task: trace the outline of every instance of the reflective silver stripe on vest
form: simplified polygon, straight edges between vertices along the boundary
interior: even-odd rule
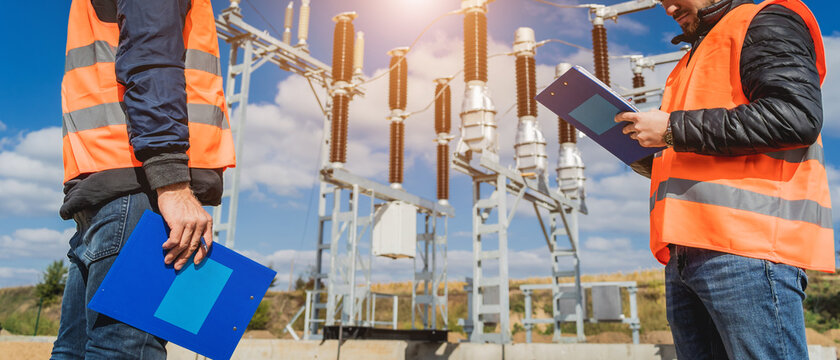
[[[725,207],[767,215],[787,220],[808,222],[828,229],[832,228],[831,208],[824,207],[815,201],[806,199],[798,200],[788,200],[730,186],[707,182],[675,178],[671,178],[666,181],[660,183],[654,197],[650,198],[651,211],[657,202],[669,198]]]
[[[767,153],[763,154],[777,160],[781,160],[792,163],[799,163],[811,160],[817,160],[821,165],[825,166],[825,161],[823,148],[819,143],[815,143],[808,147]]]
[[[221,77],[221,72],[220,59],[214,55],[200,50],[192,49],[187,49],[186,54],[185,67],[188,69],[192,69],[204,71]]]
[[[214,105],[188,103],[187,105],[188,117],[190,122],[199,123],[218,127],[224,130],[229,128],[229,125],[221,108]]]
[[[65,73],[77,68],[91,66],[97,63],[111,63],[115,62],[116,48],[104,41],[95,41],[88,45],[69,50],[65,59]],[[221,77],[221,68],[219,58],[214,55],[200,50],[192,49],[186,49],[185,68],[204,71]]]
[[[120,102],[114,103],[106,103],[78,110],[63,114],[63,132],[62,136],[75,132],[99,128],[101,127],[115,125],[126,125],[126,116],[123,108],[124,104]]]
[[[126,124],[126,118],[124,110],[124,102],[102,104],[86,108],[63,114],[63,137],[69,133],[94,129],[106,126]],[[187,103],[187,110],[189,121],[199,123],[216,126],[222,129],[228,129],[229,125],[224,116],[222,109],[214,105]]]
[[[90,66],[100,62],[114,62],[115,60],[116,48],[104,41],[95,41],[88,45],[69,50],[65,59],[65,73],[77,68]]]

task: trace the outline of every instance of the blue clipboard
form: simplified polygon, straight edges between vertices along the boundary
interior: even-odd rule
[[[636,141],[621,132],[628,122],[616,123],[614,119],[615,115],[621,112],[638,112],[637,108],[628,102],[606,85],[583,68],[579,66],[574,66],[535,97],[537,101],[587,135],[626,164],[630,164],[660,151],[666,147],[651,148],[643,147]]]
[[[197,267],[191,260],[179,271],[175,271],[172,265],[164,265],[165,252],[161,246],[168,238],[168,230],[161,216],[147,209],[141,218],[88,306],[91,309],[210,358],[217,359],[229,359],[246,329],[260,302],[264,296],[276,272],[216,243],[212,245],[209,256]]]

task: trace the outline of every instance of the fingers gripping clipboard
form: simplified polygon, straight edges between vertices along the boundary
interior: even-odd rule
[[[574,66],[535,97],[536,100],[584,133],[621,160],[628,165],[654,153],[661,151],[664,147],[651,148],[643,147],[635,140],[622,133],[622,129],[628,123],[615,123],[614,116],[621,112],[638,112],[638,109],[583,68],[579,66]]]

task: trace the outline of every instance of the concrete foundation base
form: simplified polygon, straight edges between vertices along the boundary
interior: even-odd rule
[[[433,343],[374,340],[350,340],[343,343],[340,350],[340,358],[350,360],[493,360],[526,360],[549,359],[578,360],[676,360],[674,345],[633,344],[546,344],[542,343],[505,345],[461,343]],[[245,360],[292,359],[336,359],[338,348],[337,341],[305,341],[242,339],[232,359]],[[809,349],[810,360],[837,360],[836,348],[811,345]],[[196,360],[195,354],[170,343],[168,360]]]

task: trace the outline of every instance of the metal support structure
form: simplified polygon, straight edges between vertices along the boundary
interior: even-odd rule
[[[416,324],[418,314],[422,322],[422,329],[448,329],[448,321],[447,242],[448,216],[435,216],[427,212],[424,216],[423,232],[419,233],[417,239],[417,255],[414,259],[414,274],[412,282],[412,304],[411,310],[412,329]],[[443,232],[439,231],[439,227],[443,227]],[[418,292],[418,288],[422,289],[422,293]]]
[[[656,66],[680,61],[691,49],[690,45],[684,45],[679,51],[656,55],[647,56],[639,55],[633,55],[629,56],[631,68],[634,74],[634,78],[639,78],[642,82],[642,86],[638,87],[634,86],[633,90],[623,93],[622,96],[628,98],[632,98],[636,103],[645,101],[650,98],[654,97],[661,96],[664,90],[664,86],[644,86],[642,73],[644,69],[654,70]]]
[[[372,261],[371,243],[373,223],[378,215],[376,208],[382,202],[400,201],[417,207],[418,215],[428,219],[448,218],[455,215],[451,206],[426,200],[400,189],[396,189],[353,174],[345,169],[326,166],[321,171],[322,190],[319,202],[319,228],[317,278],[327,279],[326,304],[314,298],[306,302],[314,311],[307,311],[307,324],[304,339],[321,339],[323,335],[321,329],[323,325],[330,326],[340,323],[347,326],[373,326],[381,323],[373,321],[373,307],[374,295],[370,290],[370,265]],[[425,230],[417,238],[438,238],[445,247],[447,237]],[[324,260],[324,251],[329,251],[329,273],[324,273],[320,265]],[[446,280],[445,271],[431,275],[430,279]],[[438,298],[433,305],[445,304],[447,300]],[[323,319],[317,309],[324,309]],[[362,204],[363,197],[368,199]],[[445,251],[441,255],[445,259]]]
[[[520,286],[524,296],[525,315],[522,321],[526,332],[526,343],[532,342],[532,330],[538,324],[555,324],[555,341],[557,341],[556,324],[559,316],[562,322],[574,321],[582,322],[585,316],[575,310],[575,314],[568,313],[557,301],[563,299],[565,294],[561,291],[558,297],[557,284],[526,284]],[[619,308],[619,316],[606,319],[599,319],[596,314],[586,320],[592,323],[603,322],[620,322],[629,325],[632,332],[632,340],[635,345],[640,343],[640,320],[638,316],[637,301],[636,295],[638,291],[637,282],[591,282],[578,284],[582,289],[604,288],[613,287],[625,289],[627,293],[630,313],[628,317],[623,314],[624,310]],[[554,293],[552,304],[554,318],[532,318],[533,312],[532,296],[535,291],[548,291],[550,289]],[[619,298],[597,299],[593,296],[592,302],[593,308],[598,308],[597,301],[604,300],[620,304],[622,303],[620,292],[615,291]],[[570,287],[569,284],[562,284]]]
[[[572,201],[561,193],[540,191],[536,180],[524,178],[518,172],[499,165],[493,157],[483,156],[479,159],[480,169],[471,165],[465,158],[456,155],[452,161],[453,168],[472,177],[474,200],[472,212],[473,232],[473,282],[471,303],[472,331],[469,341],[481,343],[489,342],[502,344],[511,342],[510,324],[508,258],[508,228],[515,216],[518,203],[523,200],[531,202],[535,209],[551,253],[553,286],[557,289],[558,278],[573,277],[576,285],[576,304],[579,317],[578,338],[583,341],[582,312],[582,292],[580,286],[580,270],[578,258],[577,213],[582,211],[578,202]],[[540,210],[548,211],[552,218],[551,228],[546,230],[540,214]],[[489,185],[494,189],[489,196],[482,195],[481,185]],[[573,258],[570,270],[563,271],[563,259]],[[566,237],[569,247],[560,248],[560,237]],[[485,332],[485,327],[496,324],[499,331]],[[555,330],[559,337],[559,321],[555,321]],[[513,195],[513,202],[508,204],[508,195]]]
[[[332,68],[311,56],[304,47],[296,47],[271,36],[265,31],[259,30],[244,21],[238,4],[232,3],[230,7],[222,11],[215,21],[219,38],[230,44],[230,52],[225,91],[227,108],[232,114],[232,132],[234,137],[237,160],[240,165],[227,172],[231,179],[224,182],[232,185],[225,189],[222,198],[222,204],[213,209],[214,227],[214,237],[220,241],[224,232],[224,244],[232,248],[235,242],[237,213],[241,171],[244,151],[244,134],[247,121],[247,109],[251,74],[265,63],[273,63],[282,69],[305,77],[323,87],[328,88]],[[355,95],[363,95],[363,91],[357,87],[353,90]],[[227,211],[223,210],[227,203]]]

